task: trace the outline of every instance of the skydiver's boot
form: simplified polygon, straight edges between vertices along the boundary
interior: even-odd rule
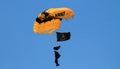
[[[56,64],[56,66],[59,66],[59,64]]]

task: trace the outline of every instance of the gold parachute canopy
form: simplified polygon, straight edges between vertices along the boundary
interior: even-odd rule
[[[52,34],[55,30],[59,30],[60,28],[60,26],[62,19],[70,20],[69,19],[74,17],[74,13],[73,10],[72,10],[68,8],[50,8],[48,9],[43,12],[39,14],[34,23],[33,31],[37,34]]]

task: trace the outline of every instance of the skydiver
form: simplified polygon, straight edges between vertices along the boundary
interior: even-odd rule
[[[52,49],[54,49],[55,61],[56,66],[59,66],[58,60],[60,57],[61,56],[58,51],[60,47],[61,46],[57,46]]]

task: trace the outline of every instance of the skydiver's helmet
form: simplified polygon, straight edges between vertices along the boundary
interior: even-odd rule
[[[60,49],[60,46],[56,46],[52,49],[56,50]]]

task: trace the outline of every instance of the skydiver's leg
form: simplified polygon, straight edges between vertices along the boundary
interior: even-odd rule
[[[59,58],[55,58],[56,67],[57,66],[59,66],[58,59]]]

